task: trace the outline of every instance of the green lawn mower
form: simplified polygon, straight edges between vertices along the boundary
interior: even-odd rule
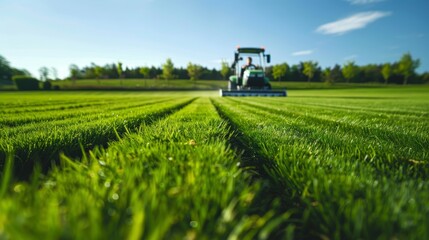
[[[266,68],[265,63],[270,63],[270,55],[265,53],[265,48],[238,48],[234,55],[234,61],[231,67],[234,69],[235,74],[229,77],[228,89],[220,89],[220,96],[267,96],[286,97],[287,95],[286,90],[272,90],[269,79],[265,75]],[[240,66],[240,61],[242,61],[245,56],[247,63]],[[258,59],[259,65],[254,65],[254,59]]]

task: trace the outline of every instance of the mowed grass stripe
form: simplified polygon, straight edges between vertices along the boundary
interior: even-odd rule
[[[18,114],[23,114],[32,113],[36,114],[40,112],[42,113],[44,112],[71,111],[92,109],[96,106],[103,108],[108,108],[117,105],[119,106],[128,105],[139,102],[149,100],[153,100],[153,98],[142,96],[137,97],[133,98],[125,98],[117,99],[113,98],[109,99],[97,99],[89,100],[79,99],[78,96],[67,95],[63,97],[67,100],[67,98],[75,100],[71,103],[63,103],[59,102],[52,105],[48,105],[41,107],[35,107],[23,105],[15,106],[11,108],[3,108],[3,110],[8,110],[11,112],[4,115],[8,116],[12,116]],[[5,101],[10,101],[9,99]]]
[[[23,105],[17,105],[13,106],[3,107],[0,109],[0,113],[6,115],[10,115],[22,113],[27,113],[32,112],[34,113],[50,111],[62,110],[66,110],[81,109],[97,106],[102,106],[110,103],[105,101],[99,101],[101,102],[81,103],[56,103],[56,104],[52,106],[30,107],[25,104]]]
[[[413,116],[417,118],[425,117],[429,117],[429,114],[423,105],[421,108],[417,108],[411,104],[407,104],[406,106],[397,107],[392,107],[386,108],[386,103],[382,106],[371,106],[371,102],[366,101],[361,103],[363,106],[354,106],[356,103],[356,101],[349,101],[339,104],[338,102],[330,104],[312,103],[303,103],[308,99],[304,98],[299,102],[289,102],[289,104],[299,106],[303,106],[307,108],[313,107],[317,109],[336,110],[354,111],[357,113],[366,113],[376,115],[384,114],[382,115],[392,115],[396,117],[411,117]],[[387,106],[393,103],[397,101],[393,100],[388,102],[386,100]],[[310,99],[310,101],[315,101],[316,103],[318,99]]]
[[[19,125],[15,127],[3,127],[1,132],[0,139],[15,138],[20,135],[30,135],[37,132],[44,132],[48,133],[53,130],[63,130],[71,127],[75,128],[81,125],[85,125],[92,122],[96,122],[100,120],[111,120],[118,121],[122,120],[126,121],[126,118],[133,118],[137,117],[148,107],[150,108],[152,104],[162,104],[160,105],[168,104],[169,100],[161,100],[157,101],[140,105],[137,109],[123,107],[119,110],[113,111],[107,110],[103,110],[100,112],[93,112],[89,114],[77,112],[75,114],[72,118],[68,118],[64,119],[60,118],[52,121],[40,121],[30,122],[26,124]],[[170,101],[170,103],[176,101],[175,99]]]
[[[33,166],[39,164],[45,169],[50,168],[52,160],[58,159],[58,153],[63,152],[71,156],[77,156],[81,154],[83,149],[90,149],[97,145],[103,145],[116,139],[120,135],[128,131],[133,131],[139,128],[141,124],[145,123],[149,124],[174,112],[192,102],[196,98],[185,98],[178,100],[164,103],[163,105],[152,105],[139,109],[139,111],[130,113],[124,112],[122,116],[117,115],[115,118],[102,118],[95,121],[90,121],[82,124],[68,125],[63,128],[55,126],[50,129],[44,129],[7,138],[0,139],[0,159],[4,159],[8,153],[14,153],[15,157],[15,165],[17,169],[17,175],[27,177],[31,172]]]
[[[126,105],[137,104],[142,101],[153,100],[153,97],[142,96],[130,98],[125,98],[115,99],[117,98],[109,99],[98,99],[88,100],[76,99],[71,103],[67,102],[65,103],[59,102],[51,105],[47,104],[43,106],[39,107],[28,106],[24,104],[7,108],[1,108],[0,112],[3,111],[7,117],[9,113],[9,115],[19,114],[46,112],[67,111],[84,110],[93,108],[94,106],[98,106],[104,108],[108,108],[114,106],[122,106]],[[166,98],[165,96],[160,98]]]
[[[429,97],[429,94],[427,86],[417,86],[419,87],[404,88],[368,89],[338,90],[306,91],[294,92],[292,97],[288,98],[287,101],[291,102],[315,104],[323,104],[356,108],[357,107],[370,110],[374,109],[378,109],[390,111],[413,111],[427,113],[429,109],[428,101]],[[283,99],[278,101],[283,101],[287,99]]]
[[[41,109],[54,107],[60,105],[70,105],[82,103],[85,104],[89,103],[106,102],[117,100],[119,101],[128,99],[130,97],[110,97],[106,94],[96,94],[88,92],[85,93],[81,92],[70,93],[66,92],[61,92],[57,93],[51,92],[44,92],[42,97],[40,92],[27,92],[21,93],[6,93],[1,95],[0,98],[2,101],[0,104],[2,110],[20,110],[16,108],[31,109],[39,110]]]
[[[320,106],[326,108],[348,108],[358,110],[364,110],[379,112],[384,112],[402,114],[415,114],[417,115],[423,113],[427,114],[428,107],[426,99],[429,95],[416,97],[412,93],[402,96],[396,96],[389,93],[388,97],[349,97],[346,95],[342,95],[334,97],[327,95],[317,96],[319,97],[313,97],[309,94],[306,96],[297,96],[286,99],[281,99],[275,102],[288,102],[294,104],[298,104],[314,106]]]
[[[257,100],[248,102],[265,107],[282,110],[290,112],[309,113],[313,113],[319,116],[324,116],[337,119],[341,116],[353,116],[353,120],[369,121],[367,122],[371,124],[371,123],[375,124],[379,121],[388,122],[390,127],[398,125],[410,127],[411,131],[415,121],[424,123],[424,127],[429,125],[429,118],[427,117],[429,113],[429,108],[425,111],[414,114],[409,114],[399,115],[388,111],[386,112],[378,112],[366,111],[364,108],[356,110],[354,106],[357,103],[351,103],[347,106],[338,108],[334,107],[330,108],[326,108],[321,104],[317,104],[318,106],[314,106],[309,104],[284,101],[269,101],[257,99]],[[388,109],[392,107],[391,105],[386,105],[384,109]],[[350,117],[347,121],[351,121]],[[305,99],[300,100],[305,102]],[[358,104],[364,104],[363,102]]]
[[[416,119],[411,117],[409,118],[400,120],[394,117],[375,116],[371,116],[371,114],[357,114],[352,112],[342,111],[337,111],[332,114],[325,115],[323,110],[300,108],[292,108],[286,104],[282,107],[276,107],[266,104],[257,102],[260,100],[255,99],[244,101],[245,100],[229,99],[232,101],[237,102],[241,105],[247,105],[249,109],[257,108],[263,111],[272,112],[286,118],[299,119],[300,121],[308,119],[309,124],[320,124],[320,125],[337,128],[338,126],[342,126],[348,131],[357,131],[356,133],[362,132],[365,134],[369,134],[372,132],[381,132],[381,135],[393,135],[387,137],[390,139],[397,139],[396,135],[399,135],[402,144],[404,138],[409,138],[407,142],[412,142],[417,141],[429,143],[429,136],[425,133],[429,132],[429,118],[422,118]]]
[[[378,161],[379,166],[375,167],[365,163],[368,157],[366,153],[356,154],[353,159],[348,153],[359,150],[353,143],[345,142],[337,144],[332,143],[325,145],[307,140],[311,133],[308,129],[296,128],[292,127],[290,131],[281,131],[282,128],[287,128],[288,122],[283,122],[279,119],[274,118],[274,114],[265,114],[258,109],[251,111],[240,107],[226,99],[214,99],[221,111],[237,128],[245,142],[249,142],[246,151],[257,151],[255,155],[263,158],[252,160],[253,164],[262,165],[263,172],[262,176],[269,179],[272,190],[273,196],[282,196],[284,204],[287,208],[296,211],[296,221],[302,223],[297,225],[300,238],[317,238],[321,236],[328,238],[346,239],[391,238],[424,239],[428,237],[429,209],[425,201],[419,201],[415,199],[427,199],[429,195],[429,183],[427,179],[427,166],[417,162],[411,163],[407,166],[393,166],[387,161]],[[374,148],[374,155],[386,155],[386,153]],[[416,176],[416,167],[424,172]],[[312,131],[322,133],[323,129],[314,128]]]
[[[174,100],[171,98],[161,98],[156,100],[148,99],[142,99],[136,103],[134,99],[132,103],[124,103],[120,104],[114,103],[107,104],[103,106],[92,107],[81,109],[62,110],[33,113],[34,112],[17,114],[12,114],[12,116],[6,116],[0,120],[0,127],[9,127],[19,127],[17,128],[25,127],[25,124],[32,124],[42,122],[49,122],[49,124],[57,124],[53,121],[77,121],[82,120],[82,117],[86,117],[86,121],[91,121],[90,117],[93,116],[98,117],[96,118],[112,115],[111,113],[118,113],[118,111],[125,111],[129,112],[133,108],[139,108],[146,105],[157,104],[171,100]]]
[[[285,102],[280,103],[276,102],[274,105],[274,103],[258,102],[259,104],[264,105],[269,105],[273,108],[288,110],[293,111],[310,112],[314,112],[318,114],[318,115],[331,117],[338,118],[338,116],[342,114],[347,115],[353,115],[354,119],[365,121],[374,121],[380,119],[384,121],[388,121],[392,123],[410,126],[413,124],[408,121],[424,121],[429,122],[428,113],[429,109],[425,112],[420,112],[413,114],[397,114],[392,111],[374,111],[362,109],[357,109],[350,106],[350,108],[346,107],[346,106],[338,108],[336,107],[325,107],[319,104],[315,105],[295,103]],[[386,109],[390,108],[386,105]]]
[[[67,105],[86,104],[107,104],[131,102],[144,98],[153,98],[153,95],[137,92],[108,92],[79,91],[75,92],[23,92],[15,93],[9,92],[0,94],[0,111],[5,110],[16,111],[25,110],[23,111],[42,110],[48,108],[54,108],[62,105],[69,106]]]
[[[288,144],[301,143],[309,147],[310,152],[319,153],[321,148],[325,151],[330,151],[332,155],[339,151],[348,157],[346,159],[363,161],[370,164],[379,171],[396,176],[401,177],[405,174],[410,174],[417,177],[427,177],[429,174],[429,170],[426,165],[428,161],[429,155],[428,148],[425,148],[425,140],[418,141],[418,139],[410,138],[405,134],[390,134],[382,129],[376,129],[370,130],[352,126],[342,125],[335,123],[331,127],[327,125],[325,121],[320,122],[319,119],[306,116],[298,117],[291,117],[288,115],[272,113],[268,110],[247,106],[243,104],[238,111],[243,115],[255,118],[265,116],[269,121],[260,121],[257,127],[260,129],[271,129],[272,134],[272,138],[277,139],[278,143]],[[426,164],[414,164],[415,161],[424,161]],[[398,174],[394,171],[391,169],[396,169]],[[407,145],[403,144],[404,139]],[[310,150],[311,147],[317,150]],[[389,168],[385,169],[387,165],[388,164]]]
[[[14,183],[9,194],[3,197],[0,203],[0,226],[6,237],[22,239],[32,237],[42,239],[81,238],[100,239],[181,239],[185,238],[200,239],[260,239],[273,238],[273,228],[288,218],[288,214],[275,217],[271,211],[261,216],[250,213],[259,187],[258,183],[249,186],[247,175],[237,167],[237,160],[234,153],[228,146],[228,140],[231,134],[227,124],[221,119],[207,98],[200,98],[181,110],[153,125],[143,127],[136,133],[127,134],[119,141],[112,144],[106,149],[96,149],[79,161],[74,161],[64,156],[61,167],[54,170],[42,182]],[[20,231],[25,225],[26,231]],[[33,196],[30,200],[27,196]]]

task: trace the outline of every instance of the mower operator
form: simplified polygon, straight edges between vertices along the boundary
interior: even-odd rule
[[[249,57],[248,56],[246,65],[243,65],[241,71],[241,78],[243,77],[244,73],[245,70],[250,69],[256,69],[256,66],[252,63],[252,59],[253,58]]]
[[[256,66],[252,63],[252,59],[253,58],[249,57],[248,56],[246,65],[243,65],[242,68],[244,70],[248,69],[254,67],[252,68],[256,68]]]

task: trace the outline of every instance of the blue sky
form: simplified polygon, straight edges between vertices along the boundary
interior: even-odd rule
[[[314,60],[324,67],[342,64],[349,60],[353,60],[358,64],[393,62],[398,60],[403,53],[410,52],[414,58],[419,58],[421,62],[418,72],[429,71],[429,0],[242,0],[93,0],[89,1],[77,0],[71,1],[49,0],[0,0],[0,54],[8,60],[12,66],[27,69],[35,76],[39,76],[38,69],[43,66],[57,68],[60,77],[67,77],[69,64],[76,64],[80,67],[86,66],[93,62],[100,65],[121,61],[126,66],[160,66],[169,56],[177,66],[186,66],[189,61],[213,68],[219,68],[221,59],[231,61],[236,46],[264,46],[271,55],[273,64],[284,62],[295,64],[301,61]]]

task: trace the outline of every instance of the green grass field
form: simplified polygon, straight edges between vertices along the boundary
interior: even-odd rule
[[[182,80],[178,79],[174,80],[152,79],[125,79],[121,80],[115,79],[104,79],[100,80],[92,79],[87,80],[78,80],[74,82],[70,80],[56,81],[52,84],[58,86],[62,89],[68,89],[91,88],[96,89],[100,88],[115,89],[125,88],[126,89],[166,89],[164,88],[173,89],[196,89],[200,90],[211,89],[217,89],[227,87],[227,81],[213,80],[199,80],[195,81],[187,80]]]
[[[118,91],[4,92],[0,93],[0,162],[1,166],[0,203],[0,239],[259,239],[429,239],[429,86],[413,87],[385,87],[334,89],[290,90],[288,98],[220,98],[217,91],[159,92]]]
[[[213,90],[228,87],[228,81],[224,80],[199,80],[195,81],[175,79],[176,80],[148,79],[125,79],[121,80],[115,79],[104,79],[102,80],[91,79],[87,80],[78,80],[74,82],[70,80],[56,81],[52,84],[58,86],[62,89],[122,89],[181,89]],[[272,87],[278,89],[312,89],[361,88],[383,88],[387,86],[379,83],[338,83],[331,85],[321,82],[295,82],[275,81],[271,81]],[[392,87],[396,85],[388,85]]]
[[[66,80],[52,81],[52,86],[56,86],[63,90],[122,90],[164,90],[168,89],[173,90],[214,90],[222,88],[224,89],[228,87],[228,82],[225,80],[199,80],[195,81],[179,79],[172,80],[152,79],[102,79],[98,80],[94,79],[86,79],[84,80],[77,80],[74,82],[70,80]],[[362,88],[383,88],[402,87],[402,85],[391,84],[387,85],[378,83],[336,83],[331,85],[323,82],[299,82],[271,81],[272,87],[276,89],[290,89],[294,90],[301,89],[339,89]],[[5,85],[0,83],[0,90],[15,90],[16,88],[13,84]],[[40,88],[42,88],[42,84],[40,84]]]

